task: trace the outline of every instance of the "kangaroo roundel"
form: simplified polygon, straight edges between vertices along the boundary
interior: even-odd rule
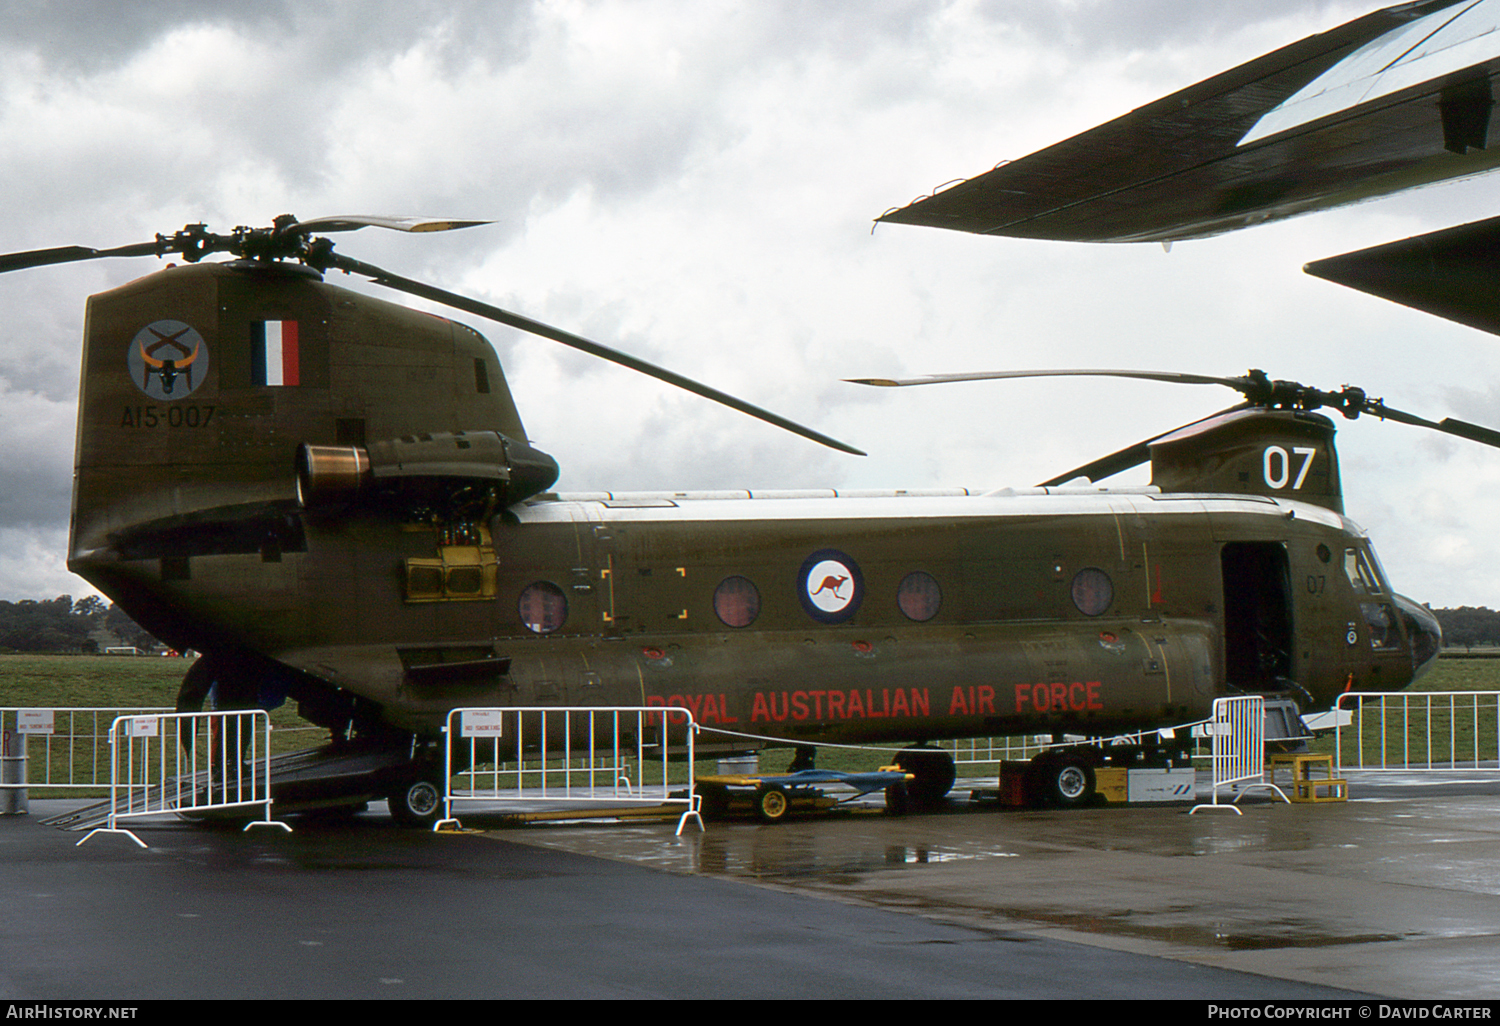
[[[857,564],[847,555],[837,550],[825,549],[814,553],[805,560],[799,574],[799,597],[805,610],[815,619],[825,623],[840,623],[852,618],[863,599],[863,579]]]

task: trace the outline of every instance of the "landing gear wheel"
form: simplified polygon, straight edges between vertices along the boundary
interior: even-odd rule
[[[920,804],[931,804],[941,801],[952,788],[956,775],[952,755],[946,751],[938,748],[914,747],[898,751],[895,761],[896,765],[906,772],[913,774],[915,778],[906,785],[910,800]]]
[[[427,827],[436,822],[443,808],[443,791],[434,780],[424,775],[409,778],[387,797],[392,816],[403,826]]]
[[[1095,779],[1093,768],[1084,760],[1074,755],[1045,760],[1034,764],[1030,781],[1033,800],[1040,804],[1067,808],[1083,806],[1093,799],[1095,791]]]
[[[885,811],[888,816],[897,817],[906,815],[909,810],[910,800],[906,782],[898,782],[890,785],[885,789]]]
[[[755,810],[761,820],[768,823],[779,823],[786,818],[790,810],[790,800],[785,791],[778,787],[771,786],[757,791],[755,797]]]

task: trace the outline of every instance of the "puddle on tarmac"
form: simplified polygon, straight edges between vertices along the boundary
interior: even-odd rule
[[[1033,908],[1023,909],[996,908],[994,912],[1015,920],[1052,925],[1088,933],[1131,937],[1171,944],[1231,951],[1245,951],[1296,948],[1314,948],[1399,941],[1411,934],[1340,934],[1327,931],[1326,926],[1309,920],[1288,919],[1256,921],[1254,931],[1244,929],[1245,923],[1225,922],[1188,922],[1154,923],[1139,920],[1134,913],[1126,912],[1103,916],[1044,912]],[[1189,909],[1183,913],[1191,917],[1196,911]]]

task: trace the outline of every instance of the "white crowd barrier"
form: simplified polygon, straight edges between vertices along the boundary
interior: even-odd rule
[[[1206,723],[1213,740],[1213,787],[1211,803],[1195,805],[1189,814],[1204,810],[1229,810],[1240,816],[1241,812],[1235,805],[1219,805],[1220,788],[1236,787],[1235,803],[1248,790],[1263,788],[1273,791],[1285,801],[1290,801],[1280,788],[1264,779],[1265,712],[1263,698],[1257,695],[1215,699],[1211,719]]]
[[[693,771],[698,726],[687,709],[614,705],[609,707],[482,707],[452,709],[445,726],[447,762],[444,816],[433,829],[460,825],[454,810],[460,804],[588,805],[609,807],[682,806],[676,832],[679,836],[690,818],[703,828],[699,797],[694,790]],[[686,769],[675,783],[671,778],[670,763],[685,764]],[[455,751],[466,766],[455,766]]]
[[[1500,771],[1500,691],[1466,692],[1352,692],[1341,695],[1336,705],[1336,758],[1340,773],[1351,771],[1444,771],[1451,770]]]
[[[143,848],[148,846],[120,823],[130,820],[168,815],[204,815],[260,809],[260,819],[253,819],[244,827],[275,826],[290,832],[288,825],[271,819],[270,762],[270,719],[264,710],[118,716],[112,723],[108,735],[110,751],[110,810],[106,826],[93,830],[77,843],[82,844],[98,833],[123,833]]]
[[[24,812],[29,789],[78,793],[90,790],[96,794],[110,782],[109,729],[115,718],[124,715],[154,715],[172,713],[172,708],[77,707],[73,708],[30,707],[4,707],[0,709],[0,812]]]

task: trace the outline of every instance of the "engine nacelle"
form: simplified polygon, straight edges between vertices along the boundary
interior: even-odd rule
[[[433,433],[374,442],[364,446],[299,445],[296,466],[299,502],[306,508],[353,501],[373,493],[403,495],[418,503],[431,502],[438,496],[475,485],[495,487],[500,507],[512,505],[547,489],[557,478],[559,469],[555,459],[524,442],[518,442],[497,431]]]

